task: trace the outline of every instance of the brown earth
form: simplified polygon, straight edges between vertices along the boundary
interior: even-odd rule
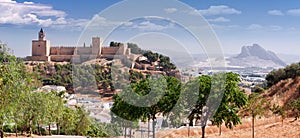
[[[269,100],[271,104],[276,104],[280,106],[288,104],[290,101],[296,99],[300,97],[300,77],[299,77],[295,79],[291,79],[283,80],[279,82],[275,85],[268,89],[263,95],[265,97]]]
[[[272,117],[268,119],[257,119],[255,125],[255,137],[258,138],[300,138],[300,121],[294,121],[293,122],[294,118],[291,118],[285,119],[283,124],[282,126],[281,118],[277,117],[276,118]],[[249,119],[245,120],[244,118],[243,123],[244,124],[238,125],[231,130],[229,129],[224,126],[222,126],[222,134],[220,137],[219,132],[219,128],[215,126],[210,126],[206,127],[206,137],[209,138],[252,138],[251,122]],[[183,128],[181,129],[171,130],[167,130],[161,131],[157,133],[157,137],[162,138],[183,138],[188,137],[188,130],[187,128]],[[196,138],[201,137],[202,134],[200,126],[196,128],[190,128],[190,138]]]
[[[260,138],[300,138],[300,121],[293,121],[295,118],[291,117],[284,120],[283,124],[282,126],[281,118],[279,117],[274,118],[270,110],[265,116],[269,118],[257,119],[255,123],[255,137]],[[267,90],[262,94],[270,103],[272,105],[277,105],[282,106],[286,105],[293,100],[300,98],[300,78],[283,80],[278,83]],[[252,138],[251,122],[251,118],[241,120],[244,124],[238,125],[231,130],[222,125],[222,134],[223,135],[219,136],[219,128],[215,126],[210,126],[206,128],[206,137],[211,138],[211,137],[228,138]],[[156,136],[163,138],[173,138],[188,137],[188,128],[181,128],[183,129],[166,130],[158,132]],[[201,137],[202,132],[200,127],[196,128],[190,128],[190,137]],[[293,117],[293,112],[289,112],[289,115]]]

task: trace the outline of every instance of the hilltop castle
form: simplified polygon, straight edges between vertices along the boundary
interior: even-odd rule
[[[38,40],[33,40],[32,43],[32,56],[27,57],[27,60],[34,61],[46,61],[61,62],[65,62],[63,61],[69,62],[75,60],[80,62],[82,58],[83,59],[107,58],[112,58],[115,56],[121,56],[130,55],[131,53],[130,48],[128,48],[126,44],[121,44],[117,47],[112,47],[106,46],[106,47],[102,45],[103,41],[100,37],[93,37],[92,40],[92,44],[90,47],[80,46],[69,47],[61,46],[50,46],[50,40],[46,40],[45,37],[46,35],[43,29],[41,29],[38,34]]]

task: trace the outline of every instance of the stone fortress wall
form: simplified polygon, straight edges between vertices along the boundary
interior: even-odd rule
[[[80,61],[80,58],[89,58],[108,57],[110,58],[116,55],[120,56],[125,55],[131,55],[131,51],[130,50],[127,46],[126,44],[122,44],[118,47],[103,47],[102,44],[102,39],[99,37],[93,37],[92,39],[92,43],[91,47],[79,46],[68,47],[62,46],[50,46],[50,40],[46,40],[45,37],[45,33],[42,28],[38,34],[38,40],[33,40],[32,43],[32,56],[27,57],[28,60],[33,61],[43,61],[64,62],[69,62],[75,59]]]

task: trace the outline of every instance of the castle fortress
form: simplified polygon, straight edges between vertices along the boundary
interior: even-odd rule
[[[68,47],[60,46],[62,47],[54,46],[50,46],[50,40],[46,40],[45,37],[46,35],[42,28],[38,34],[38,40],[33,40],[32,43],[32,56],[27,57],[28,60],[33,61],[43,61],[64,62],[68,62],[76,60],[78,62],[79,60],[79,62],[83,59],[107,58],[112,58],[115,56],[123,56],[130,55],[131,53],[130,48],[128,48],[126,44],[121,44],[117,47],[113,47],[105,46],[102,45],[103,41],[100,37],[93,37],[92,40],[92,44],[90,47],[80,46]]]

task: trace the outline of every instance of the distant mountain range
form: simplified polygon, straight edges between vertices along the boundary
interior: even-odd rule
[[[242,68],[250,68],[254,67],[263,68],[280,68],[284,67],[288,64],[299,62],[300,60],[299,56],[284,54],[278,54],[278,55],[271,51],[265,49],[261,46],[257,44],[252,44],[254,45],[247,46],[243,46],[240,53],[236,55],[232,54],[224,54],[225,58],[226,65],[227,67]],[[208,59],[207,55],[203,54],[196,54],[192,57],[197,61],[194,66],[206,67],[210,67],[211,66],[210,62],[218,62],[219,60],[218,61],[219,58],[208,60]],[[219,57],[222,58],[222,55]]]

